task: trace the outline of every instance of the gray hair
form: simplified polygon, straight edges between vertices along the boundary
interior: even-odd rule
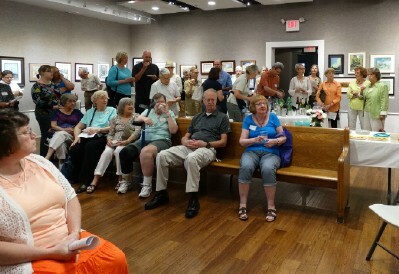
[[[305,69],[305,65],[304,67],[303,63],[299,63],[295,64],[295,70],[296,70],[301,66],[303,66]]]
[[[105,98],[109,99],[107,91],[101,90],[99,90],[95,92],[94,93],[91,97],[91,100],[94,104],[94,101],[101,97],[107,97]]]
[[[272,68],[279,69],[283,70],[284,68],[284,67],[283,63],[279,62],[275,62],[272,66]]]
[[[66,93],[68,94],[63,94],[60,99],[60,102],[61,106],[66,106],[64,105],[68,102],[66,101],[73,100],[76,102],[77,99],[75,95],[73,94],[72,94]]]
[[[170,73],[169,69],[165,68],[162,68],[159,72],[159,77],[166,75],[170,75]]]
[[[127,59],[128,55],[127,53],[123,51],[119,51],[116,55],[116,58],[115,58],[118,64],[119,62],[120,64],[121,59],[125,57],[126,57]]]
[[[373,68],[369,68],[368,70],[368,74],[374,74],[376,77],[378,82],[379,80],[380,82],[381,77],[381,74],[379,69],[374,67]]]
[[[246,67],[246,72],[247,74],[258,73],[259,71],[259,70],[258,66],[253,64],[254,65],[250,65]]]
[[[117,114],[119,115],[123,115],[124,113],[124,109],[126,105],[132,105],[134,104],[133,99],[129,98],[125,97],[127,98],[124,98],[120,99],[120,100],[117,107]]]

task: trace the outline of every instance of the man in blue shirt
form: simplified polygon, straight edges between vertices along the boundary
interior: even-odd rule
[[[226,101],[230,91],[232,88],[232,82],[230,74],[223,70],[222,68],[221,61],[219,60],[215,60],[214,63],[214,67],[218,68],[221,70],[220,75],[218,81],[222,86],[222,88],[223,94],[225,98],[222,103],[221,101],[221,107],[223,111],[224,109],[226,114],[227,112],[227,110]]]

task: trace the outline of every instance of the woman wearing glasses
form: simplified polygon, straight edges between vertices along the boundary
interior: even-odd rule
[[[102,239],[93,250],[75,251],[69,249],[69,244],[73,241],[93,235],[86,231],[81,231],[81,207],[73,188],[53,164],[40,156],[33,154],[36,149],[36,136],[29,126],[29,118],[24,114],[10,110],[0,110],[0,131],[5,138],[0,138],[0,203],[3,207],[0,211],[0,273],[124,273],[128,273],[125,254],[111,243]]]
[[[263,95],[257,95],[251,100],[249,108],[252,115],[248,115],[244,120],[242,127],[242,132],[239,141],[240,145],[246,147],[240,161],[240,167],[238,180],[239,184],[240,203],[238,214],[239,219],[244,221],[248,219],[247,210],[247,201],[250,185],[252,183],[253,173],[258,167],[261,171],[264,190],[267,200],[267,205],[266,222],[273,222],[277,217],[274,199],[276,190],[276,171],[280,165],[280,157],[279,146],[287,141],[283,129],[275,113],[268,113],[268,101]]]

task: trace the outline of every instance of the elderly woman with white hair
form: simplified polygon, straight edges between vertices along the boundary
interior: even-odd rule
[[[88,184],[92,181],[95,168],[107,143],[107,135],[110,129],[110,120],[116,116],[116,109],[112,107],[107,107],[108,99],[108,95],[106,91],[96,91],[92,97],[94,107],[88,110],[78,124],[74,127],[74,140],[71,146],[70,156],[73,163],[72,181],[81,183],[80,189],[76,189],[78,193],[86,191]],[[89,194],[95,187],[91,186],[88,190]]]
[[[305,103],[309,98],[309,97],[312,93],[312,85],[309,78],[304,76],[305,71],[305,67],[302,63],[298,63],[295,65],[295,69],[297,73],[297,76],[295,76],[291,79],[288,92],[292,98],[292,105],[294,109],[300,108],[299,107],[296,102],[301,102]]]
[[[108,94],[110,100],[109,105],[114,107],[118,105],[120,98],[131,97],[131,89],[132,85],[135,81],[135,78],[131,76],[132,74],[129,68],[125,67],[128,62],[128,56],[126,52],[121,51],[116,54],[117,65],[111,67],[109,71],[108,76],[106,81],[113,91],[112,94]]]
[[[119,102],[117,110],[117,115],[110,122],[110,129],[107,138],[107,143],[94,172],[94,176],[93,180],[89,186],[90,192],[88,188],[87,193],[93,193],[97,186],[100,178],[103,176],[112,159],[113,155],[115,156],[116,164],[116,173],[118,176],[118,183],[115,189],[119,190],[122,174],[119,153],[125,146],[138,139],[141,133],[141,127],[132,124],[140,115],[134,112],[134,103],[132,99],[128,98],[122,98]]]
[[[66,158],[68,151],[67,144],[71,144],[74,139],[74,128],[79,122],[83,116],[82,112],[75,108],[76,104],[76,96],[72,94],[63,94],[60,99],[61,108],[52,112],[51,119],[51,128],[48,135],[49,141],[49,146],[47,154],[45,158],[50,160],[54,153],[56,154],[59,164],[60,169]]]

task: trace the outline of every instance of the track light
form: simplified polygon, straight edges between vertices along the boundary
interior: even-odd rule
[[[285,19],[280,19],[280,21],[283,25],[287,22],[286,21]]]

